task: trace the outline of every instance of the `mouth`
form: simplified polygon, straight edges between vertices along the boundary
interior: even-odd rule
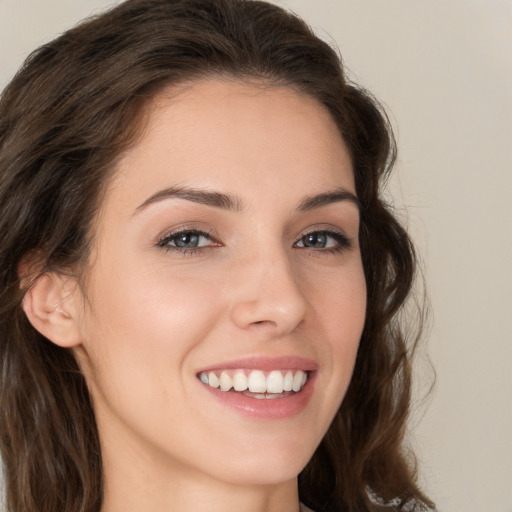
[[[217,371],[201,372],[198,376],[202,383],[210,387],[224,392],[241,393],[245,396],[258,399],[268,399],[285,398],[301,391],[304,387],[307,381],[310,372],[297,369],[278,369],[269,371],[265,371],[257,369],[236,369],[234,370],[227,369]]]
[[[264,419],[281,419],[296,415],[304,410],[312,397],[317,373],[317,364],[312,361],[294,357],[284,357],[282,358],[248,358],[222,364],[199,371],[196,376],[205,390],[218,402],[247,416]]]

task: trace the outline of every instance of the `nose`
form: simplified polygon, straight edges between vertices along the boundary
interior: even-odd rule
[[[231,311],[231,319],[239,328],[246,329],[256,327],[263,329],[276,336],[287,334],[295,330],[303,322],[307,309],[307,301],[301,289],[300,277],[293,269],[289,259],[283,250],[280,254],[277,250],[270,254],[254,254],[243,264],[239,266],[239,274],[235,280],[233,293],[234,299]]]

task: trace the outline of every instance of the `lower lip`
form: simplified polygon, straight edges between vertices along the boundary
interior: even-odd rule
[[[240,414],[254,418],[273,420],[291,417],[298,414],[305,409],[312,396],[314,387],[315,373],[311,372],[305,385],[301,391],[281,398],[265,399],[252,398],[239,392],[228,392],[222,391],[218,388],[213,388],[203,383],[200,383],[216,400],[227,407],[235,410]]]

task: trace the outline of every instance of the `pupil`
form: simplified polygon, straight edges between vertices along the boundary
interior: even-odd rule
[[[306,236],[304,241],[304,245],[308,247],[325,247],[326,243],[326,235],[324,234],[317,233],[313,233]]]
[[[196,234],[187,233],[189,234],[180,234],[176,241],[176,246],[179,247],[191,247],[189,246],[197,247],[198,243],[199,236]]]

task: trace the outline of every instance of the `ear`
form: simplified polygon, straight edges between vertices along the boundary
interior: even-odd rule
[[[46,273],[39,276],[32,285],[25,295],[23,302],[23,308],[28,319],[35,329],[57,345],[68,348],[77,346],[82,342],[76,316],[76,301],[77,285],[74,279],[54,273]]]

